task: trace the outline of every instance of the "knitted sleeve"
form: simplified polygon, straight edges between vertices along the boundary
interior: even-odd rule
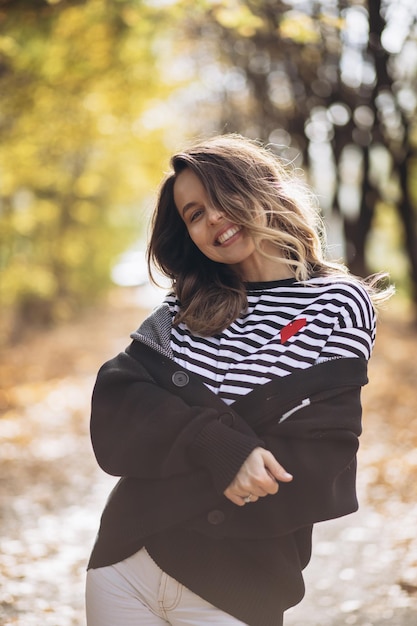
[[[220,494],[228,486],[251,451],[262,443],[245,421],[224,404],[224,409],[199,405],[198,400],[191,405],[175,394],[155,382],[139,362],[124,352],[100,368],[93,393],[91,420],[91,434],[94,451],[99,464],[106,472],[112,475],[151,479],[160,479],[193,472],[197,467],[204,467],[209,473],[216,489]]]

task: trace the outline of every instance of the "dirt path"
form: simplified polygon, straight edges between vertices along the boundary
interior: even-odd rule
[[[88,435],[89,402],[96,371],[101,363],[126,345],[129,332],[136,327],[144,313],[130,296],[125,302],[111,302],[98,313],[86,316],[78,323],[43,335],[29,338],[26,344],[0,356],[0,375],[3,385],[0,400],[3,416],[0,420],[1,457],[0,462],[0,518],[1,522],[0,585],[0,624],[4,626],[84,626],[84,576],[86,560],[93,541],[102,507],[114,480],[99,471],[93,458]],[[416,334],[408,319],[391,312],[382,320],[377,346],[370,373],[372,384],[364,391],[365,427],[360,454],[359,490],[361,505],[359,514],[317,525],[313,560],[306,571],[307,593],[304,602],[287,613],[286,626],[383,626],[415,626],[417,622],[417,422],[416,417],[417,395]],[[151,296],[143,291],[137,295],[147,307]]]

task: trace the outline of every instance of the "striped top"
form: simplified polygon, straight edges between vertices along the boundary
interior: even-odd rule
[[[221,333],[211,337],[203,337],[192,334],[184,323],[172,327],[171,344],[175,361],[182,367],[200,375],[206,385],[227,403],[231,404],[241,396],[247,394],[258,385],[329,359],[341,357],[362,357],[369,360],[375,338],[375,313],[366,290],[357,282],[320,278],[301,283],[293,279],[247,284],[248,300],[248,309]],[[170,293],[165,300],[174,319],[180,305],[174,295]]]

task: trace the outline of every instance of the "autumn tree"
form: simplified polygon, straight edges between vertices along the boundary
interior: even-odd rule
[[[199,103],[206,130],[235,131],[269,142],[279,155],[308,169],[310,180],[318,194],[328,226],[330,243],[335,244],[335,256],[344,256],[353,272],[361,276],[385,266],[386,257],[378,240],[378,220],[402,230],[402,242],[407,254],[408,266],[392,267],[394,278],[402,282],[407,273],[409,287],[417,304],[416,160],[415,152],[417,56],[416,31],[417,9],[409,3],[399,4],[390,0],[324,2],[319,0],[296,3],[278,0],[236,0],[230,3],[208,1],[199,3],[200,10],[188,15],[188,30],[192,44],[200,51],[194,54],[195,73],[215,107],[204,107]],[[373,255],[380,253],[376,262],[370,257],[370,242]]]
[[[109,269],[117,254],[138,237],[143,223],[144,204],[166,164],[170,143],[166,119],[155,124],[160,103],[166,101],[176,82],[160,70],[169,53],[169,15],[141,0],[86,0],[77,2],[13,1],[3,0],[0,4],[0,297],[3,317],[6,310],[13,314],[17,331],[22,324],[45,323],[68,316],[86,301],[90,302],[109,285]]]
[[[326,2],[315,0],[298,3],[280,0],[165,0],[1,0],[0,5],[0,295],[2,310],[14,312],[15,326],[65,317],[108,287],[109,270],[117,254],[138,237],[148,195],[167,166],[168,154],[179,146],[186,135],[200,136],[235,131],[265,141],[285,159],[304,166],[320,199],[334,256],[344,255],[352,271],[362,275],[385,267],[385,248],[381,233],[401,227],[407,262],[401,256],[391,271],[397,282],[407,273],[412,294],[417,301],[415,143],[417,46],[415,42],[416,11],[410,3],[399,6],[391,0]]]

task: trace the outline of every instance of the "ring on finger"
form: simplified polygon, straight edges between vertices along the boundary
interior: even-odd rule
[[[252,495],[250,492],[247,496],[243,497],[244,504],[249,503],[252,501]]]

